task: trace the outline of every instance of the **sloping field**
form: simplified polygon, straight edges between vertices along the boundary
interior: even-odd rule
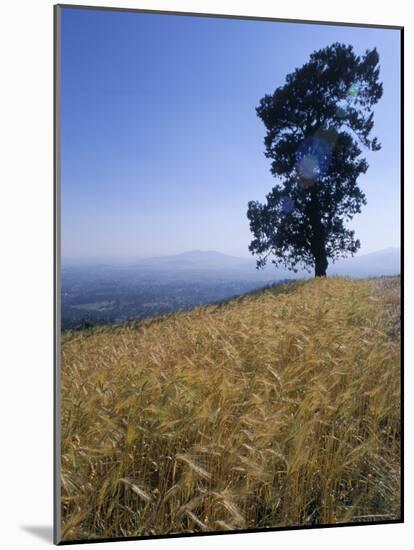
[[[62,528],[65,540],[173,533],[399,519],[400,513],[400,385],[399,278],[363,281],[332,278],[288,285],[235,300],[221,306],[211,306],[143,323],[68,333],[63,336],[62,353]]]

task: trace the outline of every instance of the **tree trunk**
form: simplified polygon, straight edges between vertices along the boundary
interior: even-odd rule
[[[315,256],[315,277],[326,277],[326,273],[328,265],[328,264],[324,242],[322,242],[316,255]]]
[[[309,206],[309,213],[312,229],[311,247],[315,262],[315,277],[326,277],[326,273],[328,265],[326,250],[326,237],[325,228],[321,220],[321,216],[320,207],[316,191],[313,189],[311,192],[311,200]]]

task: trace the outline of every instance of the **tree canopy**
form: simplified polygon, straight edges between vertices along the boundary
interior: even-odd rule
[[[271,160],[271,173],[278,181],[266,197],[266,202],[249,201],[247,214],[253,237],[248,249],[257,256],[257,267],[263,267],[269,258],[274,262],[296,272],[301,267],[315,270],[315,276],[325,276],[329,259],[334,260],[356,252],[361,244],[347,224],[367,201],[357,179],[369,169],[366,159],[361,156],[363,147],[375,151],[381,149],[377,137],[371,137],[374,121],[373,107],[382,96],[383,87],[379,79],[379,57],[376,49],[367,50],[363,56],[356,55],[352,46],[336,43],[311,54],[309,61],[286,77],[285,84],[261,99],[256,111],[265,126],[265,156]]]

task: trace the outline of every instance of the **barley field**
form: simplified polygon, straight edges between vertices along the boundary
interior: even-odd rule
[[[292,283],[219,304],[137,323],[69,332],[62,335],[61,482],[62,539],[67,540],[308,525],[400,519],[400,331],[399,322],[400,282],[398,277],[360,281],[332,278]]]

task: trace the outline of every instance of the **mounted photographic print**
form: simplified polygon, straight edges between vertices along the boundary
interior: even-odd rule
[[[402,27],[297,21],[61,5],[55,11],[55,543],[67,543],[402,522],[401,294],[402,152]]]

